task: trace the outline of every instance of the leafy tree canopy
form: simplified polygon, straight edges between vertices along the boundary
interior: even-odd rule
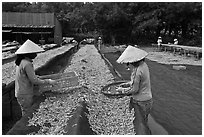
[[[93,3],[87,2],[86,3],[80,2],[35,2],[31,3],[27,2],[2,2],[2,12],[54,12],[59,20],[61,21],[63,28],[63,33],[68,35],[70,32],[75,33],[81,33],[85,34],[89,33],[93,33],[93,35],[102,35],[104,42],[111,42],[112,44],[123,43],[128,43],[130,42],[137,43],[141,41],[155,42],[158,36],[162,36],[166,42],[175,38],[180,39],[180,44],[195,45],[201,45],[202,33],[201,31],[202,27],[202,2],[91,2]]]

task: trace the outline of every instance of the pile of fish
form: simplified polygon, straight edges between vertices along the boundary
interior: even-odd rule
[[[101,135],[120,135],[135,134],[133,123],[134,117],[134,108],[129,113],[129,103],[130,99],[129,97],[125,97],[118,99],[112,99],[105,96],[100,92],[103,87],[108,84],[114,82],[114,78],[105,62],[100,55],[94,45],[86,45],[83,47],[81,47],[77,53],[75,53],[71,61],[71,65],[64,71],[70,72],[68,71],[74,70],[79,77],[79,81],[82,86],[86,86],[89,90],[87,90],[88,92],[84,97],[88,105],[89,114],[88,115],[89,123],[92,129],[96,134]]]
[[[29,122],[28,126],[40,126],[40,130],[36,133],[36,132],[29,133],[32,135],[60,135],[65,133],[65,131],[64,130],[67,125],[68,120],[72,117],[72,114],[71,113],[77,108],[78,100],[78,96],[77,91],[75,94],[69,95],[68,94],[66,95],[61,94],[47,97],[44,102],[41,102],[41,103],[38,110],[34,113],[32,118],[27,122]]]
[[[88,111],[87,117],[91,128],[96,134],[101,135],[134,135],[135,133],[133,124],[134,116],[134,110],[129,111],[129,103],[130,99],[129,97],[125,97],[118,99],[110,99],[105,96],[100,92],[102,87],[109,83],[114,82],[114,78],[104,61],[101,57],[94,45],[87,45],[80,48],[78,52],[74,54],[71,61],[71,65],[65,69],[64,73],[72,71],[76,72],[79,78],[79,83],[82,88],[73,89],[72,92],[59,91],[59,95],[46,96],[46,100],[40,104],[39,109],[34,113],[32,118],[29,121],[29,126],[40,126],[40,131],[31,133],[32,135],[36,134],[41,135],[60,135],[66,133],[65,128],[69,119],[72,117],[72,112],[76,110],[80,100],[84,100],[86,102]],[[62,88],[61,90],[67,90]]]

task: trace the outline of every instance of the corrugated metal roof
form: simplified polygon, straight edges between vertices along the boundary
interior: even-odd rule
[[[2,30],[2,32],[11,32],[13,30]]]
[[[5,27],[53,27],[55,24],[54,20],[55,18],[54,13],[29,13],[11,12],[2,12],[2,26]]]

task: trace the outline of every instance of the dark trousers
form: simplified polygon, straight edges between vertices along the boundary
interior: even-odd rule
[[[135,131],[137,135],[151,135],[151,131],[150,130],[147,121],[148,123],[148,115],[149,115],[153,104],[153,100],[152,99],[145,101],[137,101],[132,98],[131,98],[130,102],[131,108],[134,108],[135,113],[134,116],[135,118],[133,122]]]
[[[17,100],[21,108],[22,114],[23,117],[27,112],[28,114],[29,109],[32,107],[33,101],[33,95],[22,95],[18,97],[17,96]]]

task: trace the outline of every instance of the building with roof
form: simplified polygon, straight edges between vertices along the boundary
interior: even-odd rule
[[[17,41],[22,44],[23,43],[28,39],[29,39],[38,44],[40,44],[42,41],[47,44],[50,43],[60,44],[62,41],[62,28],[60,23],[57,19],[55,14],[53,13],[31,13],[11,12],[3,12],[2,15],[2,41],[8,40],[11,41]]]

